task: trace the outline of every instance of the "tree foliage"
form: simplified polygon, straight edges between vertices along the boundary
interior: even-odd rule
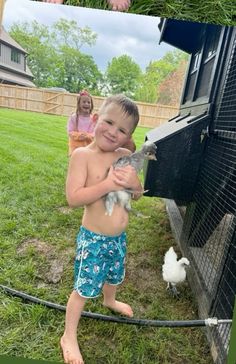
[[[83,28],[78,27],[77,22],[73,20],[69,21],[65,19],[60,19],[55,23],[54,23],[52,36],[52,40],[57,44],[61,45],[65,45],[69,48],[73,48],[79,51],[83,45],[86,44],[90,46],[94,45],[96,43],[97,35],[87,26]]]
[[[83,45],[92,46],[96,43],[97,35],[88,27],[80,28],[75,20],[60,19],[50,27],[40,24],[35,21],[32,22],[16,23],[12,26],[9,33],[28,53],[27,63],[34,76],[34,83],[39,87],[60,87],[64,88],[70,92],[75,93],[84,88],[88,88],[93,95],[106,95],[118,93],[124,93],[135,100],[153,103],[160,102],[175,103],[171,93],[175,94],[175,100],[179,97],[180,89],[177,84],[171,81],[174,76],[178,83],[183,74],[177,71],[181,64],[186,64],[188,56],[184,53],[178,50],[169,52],[161,59],[150,62],[144,73],[138,64],[129,56],[125,54],[118,57],[114,57],[108,64],[107,68],[103,75],[99,70],[92,56],[90,56],[82,52]]]
[[[130,56],[126,55],[121,56],[112,58],[112,61],[108,63],[106,74],[106,79],[109,85],[109,89],[110,93],[114,94],[119,93],[124,93],[130,97],[134,97],[135,93],[139,86],[139,83],[142,72],[138,64],[134,62]]]
[[[60,19],[50,28],[35,21],[30,23],[26,22],[22,23],[15,23],[11,28],[9,33],[28,53],[28,64],[34,76],[34,83],[39,87],[61,87],[71,92],[77,93],[82,88],[88,88],[94,94],[98,94],[99,91],[97,86],[102,79],[102,75],[92,57],[81,52],[81,49],[84,44],[91,46],[95,44],[97,36],[89,27],[82,28],[78,27],[76,21],[69,21],[65,19]]]
[[[34,81],[37,86],[43,86],[47,83],[47,79],[51,72],[53,59],[56,59],[56,55],[50,44],[50,34],[48,28],[34,21],[30,24],[26,22],[19,24],[14,24],[11,28],[9,33],[13,38],[15,40],[28,52],[27,63],[34,76]]]
[[[163,80],[159,87],[159,92],[158,103],[167,105],[171,105],[175,106],[180,104],[182,92],[184,81],[185,72],[186,72],[187,61],[183,59],[176,70],[172,72],[169,76]]]
[[[158,101],[160,94],[160,86],[163,81],[170,76],[173,72],[177,70],[183,60],[188,58],[188,55],[178,50],[176,50],[171,52],[167,52],[165,56],[159,60],[154,61],[150,62],[146,69],[146,71],[143,75],[141,80],[140,85],[136,93],[136,99],[138,99],[146,102],[155,103]]]

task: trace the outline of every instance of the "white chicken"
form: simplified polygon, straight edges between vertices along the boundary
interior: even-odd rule
[[[167,287],[175,297],[178,296],[179,292],[177,290],[176,285],[180,283],[185,281],[186,277],[186,271],[184,267],[189,266],[190,262],[189,261],[186,257],[182,257],[181,259],[177,260],[177,255],[173,247],[170,247],[168,251],[165,254],[164,259],[164,263],[162,266],[162,272],[163,280],[167,282]]]

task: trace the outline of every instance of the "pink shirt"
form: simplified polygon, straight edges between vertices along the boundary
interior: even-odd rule
[[[76,124],[76,114],[73,114],[69,117],[67,125],[67,129],[68,135],[70,132],[77,131],[82,131],[87,132],[93,135],[94,134],[94,130],[95,124],[92,119],[92,115],[86,116],[79,115],[78,118],[77,127]]]

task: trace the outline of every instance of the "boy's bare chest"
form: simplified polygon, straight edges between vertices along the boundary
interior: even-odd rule
[[[111,166],[115,159],[114,157],[109,157],[111,158],[97,158],[93,160],[90,161],[88,170],[87,181],[87,185],[91,185],[96,184],[100,182],[105,179]]]

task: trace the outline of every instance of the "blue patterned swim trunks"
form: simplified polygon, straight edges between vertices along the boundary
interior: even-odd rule
[[[96,297],[100,295],[104,282],[113,285],[118,285],[124,280],[125,274],[126,241],[126,233],[122,232],[119,236],[109,236],[98,234],[88,230],[82,226],[77,236],[77,246],[74,267],[74,288],[80,296],[88,298]]]

